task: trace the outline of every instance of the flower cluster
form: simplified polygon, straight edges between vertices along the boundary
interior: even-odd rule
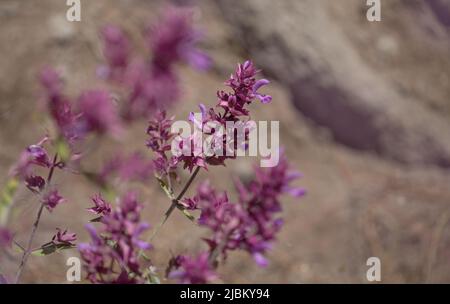
[[[145,157],[142,153],[138,152],[133,153],[125,156],[121,154],[116,154],[113,158],[106,162],[98,175],[99,180],[102,184],[106,184],[111,177],[116,176],[122,181],[147,181],[153,173],[154,169],[153,163],[147,159]]]
[[[197,256],[193,257],[181,255],[173,258],[169,261],[169,266],[167,270],[167,274],[168,278],[177,280],[181,283],[186,284],[204,284],[212,281],[217,279],[217,275],[209,262],[208,252],[202,252]]]
[[[54,70],[48,67],[42,71],[40,76],[41,82],[46,91],[46,104],[49,112],[57,128],[59,136],[63,138],[72,146],[78,141],[82,140],[91,132],[102,134],[106,133],[110,133],[116,137],[121,128],[117,110],[111,98],[109,93],[103,90],[92,90],[81,93],[75,104],[63,93],[63,86],[61,76]]]
[[[175,102],[179,96],[179,88],[178,79],[173,66],[180,62],[189,63],[195,67],[203,69],[209,66],[209,57],[195,46],[202,36],[194,29],[190,12],[176,8],[170,8],[165,13],[162,19],[157,25],[150,27],[146,32],[147,44],[152,57],[147,59],[131,59],[130,42],[122,29],[114,26],[108,26],[101,32],[104,44],[104,53],[107,60],[107,65],[99,68],[99,75],[104,78],[119,83],[125,87],[129,93],[125,104],[122,110],[125,118],[130,119],[141,117],[148,118],[158,109],[166,108]]]
[[[138,262],[140,250],[150,249],[150,245],[140,239],[141,234],[150,227],[146,224],[140,221],[140,215],[143,206],[137,200],[136,193],[128,192],[120,201],[119,206],[109,213],[103,212],[103,216],[101,220],[102,227],[97,231],[92,225],[88,225],[87,228],[91,237],[91,242],[87,244],[80,244],[79,249],[87,274],[87,278],[94,283],[142,283],[146,280]]]
[[[299,173],[291,170],[283,154],[277,167],[264,170],[257,168],[255,179],[245,185],[240,182],[235,182],[238,193],[238,199],[235,204],[230,201],[226,192],[218,192],[207,182],[200,184],[195,197],[183,200],[183,204],[190,209],[201,209],[201,214],[198,221],[200,225],[208,228],[212,233],[210,237],[205,239],[209,249],[206,260],[209,261],[209,266],[215,266],[219,257],[226,259],[228,251],[240,249],[246,251],[252,255],[256,263],[261,266],[266,266],[268,262],[264,255],[270,249],[283,222],[279,215],[282,210],[279,198],[284,192],[300,198],[305,193],[304,189],[290,186],[290,183],[299,177]],[[172,265],[173,270],[168,277],[179,278],[181,282],[188,282],[193,283],[196,278],[200,276],[197,272],[203,271],[205,277],[211,269],[207,267],[199,267],[192,270],[192,264],[179,262]],[[184,261],[187,257],[182,257],[180,261]]]
[[[168,118],[165,111],[158,111],[150,121],[147,129],[147,133],[149,137],[146,144],[156,155],[154,161],[154,167],[157,173],[161,176],[165,176],[169,174],[174,173],[176,168],[176,158],[173,156],[169,157],[167,154],[171,149],[171,145],[170,140],[175,136],[171,132],[171,126],[173,121],[173,117]]]
[[[251,61],[247,61],[243,64],[238,64],[236,70],[225,83],[228,86],[232,89],[232,92],[217,91],[218,102],[215,108],[206,108],[204,105],[200,104],[201,116],[201,121],[197,120],[192,112],[189,116],[189,120],[204,134],[214,137],[211,143],[211,149],[212,153],[205,154],[201,145],[196,138],[194,134],[182,139],[179,144],[180,151],[189,150],[178,157],[176,161],[184,163],[184,168],[188,168],[191,172],[194,167],[201,167],[206,168],[207,164],[212,165],[224,165],[224,161],[228,158],[235,158],[236,153],[236,149],[245,148],[245,142],[251,129],[246,128],[243,140],[244,145],[238,147],[239,140],[234,129],[230,130],[227,127],[227,121],[243,125],[244,127],[249,117],[249,110],[245,107],[252,103],[255,99],[259,99],[263,103],[269,103],[273,98],[269,95],[265,95],[258,92],[261,87],[270,83],[265,79],[256,80],[256,75],[259,71],[255,67]],[[219,128],[223,131],[219,132]]]

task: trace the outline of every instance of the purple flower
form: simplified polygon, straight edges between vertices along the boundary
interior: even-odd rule
[[[108,64],[108,65],[99,69],[101,78],[106,78],[118,81],[122,81],[124,73],[129,63],[130,49],[130,45],[128,39],[121,29],[115,26],[109,25],[102,29],[101,36],[103,40],[103,52]]]
[[[186,62],[198,68],[203,69],[207,68],[210,62],[209,58],[195,46],[202,36],[194,29],[190,13],[181,9],[169,8],[159,23],[149,28],[146,32],[148,47],[152,57],[143,59],[138,57],[131,60],[130,46],[127,38],[121,29],[113,26],[106,27],[102,32],[102,36],[104,44],[104,52],[108,65],[99,68],[98,72],[101,77],[118,82],[129,92],[122,110],[123,117],[129,120],[140,118],[148,118],[158,109],[168,107],[178,100],[180,93],[178,80],[174,68],[177,63]]]
[[[239,249],[244,250],[251,254],[257,264],[263,267],[268,264],[265,254],[271,247],[284,221],[278,215],[282,209],[279,199],[282,194],[290,194],[297,197],[305,192],[302,188],[293,187],[289,184],[300,176],[299,174],[291,170],[283,153],[282,152],[278,166],[268,169],[256,168],[256,178],[245,185],[240,182],[236,182],[236,188],[238,192],[238,199],[236,203],[229,202],[226,192],[217,192],[209,183],[205,182],[198,187],[196,196],[191,199],[185,199],[181,202],[187,205],[195,203],[195,207],[201,210],[199,225],[206,227],[212,232],[211,236],[205,239],[209,247],[210,256],[215,258],[221,255],[225,260],[227,256],[227,251]]]
[[[153,27],[148,31],[149,41],[149,46],[153,53],[153,65],[158,69],[165,70],[170,69],[172,65],[180,61],[186,62],[197,68],[202,69],[208,68],[210,64],[210,60],[207,55],[196,48],[196,44],[201,38],[201,34],[193,28],[191,12],[185,9],[173,8],[169,8],[165,13],[160,23]]]
[[[55,209],[57,205],[58,205],[66,200],[59,194],[58,190],[52,190],[50,191],[44,195],[43,200],[43,202],[46,208],[51,212]]]
[[[142,205],[137,201],[136,193],[128,192],[120,201],[119,206],[110,213],[103,216],[101,221],[102,227],[97,231],[92,225],[88,225],[87,228],[91,236],[91,242],[88,244],[80,244],[79,248],[89,280],[94,283],[143,283],[145,278],[138,262],[140,250],[151,249],[151,245],[139,239],[143,232],[149,228],[147,224],[140,221],[140,213],[142,209]],[[119,274],[115,271],[114,264],[120,269]]]
[[[31,175],[25,178],[25,183],[27,187],[28,188],[33,192],[38,193],[44,189],[45,185],[45,179],[40,176]]]
[[[0,227],[0,249],[3,248],[9,248],[12,246],[13,236],[11,232],[6,228],[2,227]]]
[[[108,92],[100,90],[97,91],[93,90],[82,93],[78,100],[78,106],[81,112],[81,120],[83,121],[84,127],[86,132],[97,132],[101,134],[109,132],[108,133],[118,136],[121,131],[118,112],[111,99]]]
[[[72,242],[76,241],[77,238],[75,233],[71,233],[66,230],[62,231],[58,228],[57,227],[57,232],[52,238],[52,243],[56,245],[65,245],[74,246],[76,245]]]
[[[171,279],[175,279],[179,282],[183,284],[204,284],[212,281],[218,278],[209,262],[208,253],[206,252],[202,252],[197,256],[193,257],[187,256],[179,256],[172,260],[172,264],[170,265],[172,269],[169,272],[168,277]]]
[[[62,92],[63,85],[61,77],[54,69],[47,67],[41,71],[40,77],[40,81],[46,92],[46,104],[49,112],[61,136],[62,136],[66,139],[68,143],[73,144],[77,140],[81,139],[85,135],[83,127],[79,120],[80,116],[73,112],[71,102]]]
[[[121,181],[145,181],[149,179],[152,174],[154,170],[152,162],[147,159],[139,152],[136,152],[128,156],[123,156],[119,154],[114,157],[107,162],[102,169],[99,176],[101,181],[105,183],[107,179],[114,175],[117,175]]]
[[[154,167],[156,171],[161,177],[175,172],[177,163],[175,157],[170,157],[166,154],[171,150],[171,144],[170,140],[175,136],[171,131],[172,121],[173,123],[173,117],[168,118],[165,111],[158,111],[150,121],[147,130],[149,137],[146,144],[155,154],[154,163]]]
[[[11,170],[10,174],[18,177],[24,180],[31,178],[34,165],[36,166],[48,168],[51,166],[51,162],[49,158],[46,150],[43,146],[48,139],[48,137],[44,137],[39,143],[32,145],[28,147],[21,153],[18,161]]]
[[[111,213],[111,205],[103,199],[101,195],[99,194],[97,194],[92,197],[92,200],[95,205],[87,210],[98,215],[107,215]]]
[[[194,135],[187,137],[178,143],[180,150],[186,149],[192,153],[185,153],[177,157],[177,162],[183,162],[183,166],[191,171],[196,167],[202,167],[206,169],[208,165],[225,165],[225,160],[231,158],[236,158],[236,149],[246,149],[250,132],[246,120],[249,116],[249,111],[246,107],[257,98],[263,103],[267,103],[273,100],[271,96],[259,93],[258,90],[270,82],[265,79],[256,80],[256,75],[258,72],[251,61],[247,61],[243,64],[238,65],[233,75],[224,83],[232,89],[232,92],[217,91],[218,101],[216,107],[207,109],[204,105],[200,105],[202,116],[200,122],[194,117],[194,113],[190,113],[189,119],[197,129],[213,138],[211,145],[212,156],[205,156],[203,149],[202,143],[196,143],[194,139]],[[227,130],[227,122],[232,122],[245,128],[245,132],[242,138],[238,138],[234,130]],[[223,130],[226,130],[225,134],[217,133],[213,127],[209,130],[203,127],[209,123],[219,124]],[[229,134],[226,132],[234,132]]]

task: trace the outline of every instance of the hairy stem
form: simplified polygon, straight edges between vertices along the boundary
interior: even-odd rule
[[[45,204],[41,202],[31,233],[28,241],[26,249],[24,252],[16,275],[15,281],[16,285],[19,281],[28,259],[32,251],[32,244],[36,234],[40,221]],[[46,187],[48,188],[52,179],[55,167],[57,162],[58,154],[56,153],[53,160],[49,173],[47,177]]]
[[[196,167],[195,171],[194,172],[189,179],[178,196],[176,198],[172,199],[170,207],[167,210],[164,214],[164,215],[160,223],[155,227],[154,231],[150,237],[148,238],[148,242],[151,242],[159,231],[162,226],[163,226],[170,216],[175,209],[176,207],[181,208],[179,205],[179,200],[183,198],[184,195],[187,191],[196,177],[200,170],[200,167]],[[142,250],[141,249],[141,253],[140,256],[142,254]],[[169,178],[169,183],[170,181],[170,176]],[[170,190],[172,191],[171,187]]]

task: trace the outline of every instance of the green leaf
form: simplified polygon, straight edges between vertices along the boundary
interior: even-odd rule
[[[174,199],[174,194],[172,189],[168,186],[166,182],[161,179],[160,177],[156,176],[156,178],[158,181],[160,185],[160,186],[169,198],[172,200]]]
[[[59,157],[62,162],[66,162],[69,160],[71,152],[70,148],[66,142],[66,141],[62,139],[58,139],[56,142],[56,151],[59,156]]]
[[[12,179],[8,180],[4,188],[0,194],[0,223],[1,225],[5,225],[8,218],[9,210],[13,202],[13,198],[18,188],[19,182],[16,178],[10,178]]]
[[[41,247],[39,249],[33,250],[31,254],[37,256],[45,256],[63,250],[71,249],[76,247],[75,245],[67,244],[60,244],[49,243],[45,244]]]
[[[181,211],[183,212],[183,214],[190,220],[194,222],[195,221],[195,217],[191,214],[185,209]]]

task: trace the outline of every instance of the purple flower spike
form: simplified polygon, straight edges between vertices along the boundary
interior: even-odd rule
[[[137,197],[135,193],[129,192],[120,200],[119,206],[109,213],[104,215],[101,220],[102,227],[98,231],[91,225],[86,226],[91,236],[91,242],[88,244],[80,244],[78,248],[81,254],[87,274],[87,278],[94,283],[144,283],[146,280],[144,273],[140,268],[139,259],[139,252],[143,249],[150,249],[151,245],[141,240],[141,234],[148,229],[149,225],[140,221],[140,214],[143,206],[137,201]],[[115,264],[119,269],[119,273],[114,266]]]

